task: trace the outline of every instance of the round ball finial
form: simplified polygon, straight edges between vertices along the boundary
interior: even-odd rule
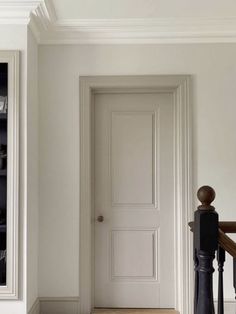
[[[203,208],[208,209],[208,208],[212,208],[211,203],[214,201],[215,197],[215,192],[213,188],[209,186],[203,186],[198,190],[197,194],[198,200],[203,204],[200,206],[199,207],[203,209]]]

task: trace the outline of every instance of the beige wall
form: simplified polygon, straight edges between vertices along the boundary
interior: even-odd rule
[[[236,220],[236,211],[234,207],[234,199],[236,188],[236,138],[235,134],[236,126],[235,88],[236,70],[236,44],[190,44],[186,45],[127,45],[71,46],[60,45],[50,46],[39,46],[39,172],[40,173],[39,190],[40,213],[39,220],[39,296],[75,296],[79,295],[78,288],[79,215],[79,168],[79,155],[78,151],[79,137],[79,75],[133,75],[156,74],[192,74],[193,132],[193,154],[194,192],[199,185],[207,184],[211,185],[216,189],[217,197],[215,204],[222,219]],[[231,269],[226,270],[226,298],[233,298]]]
[[[28,29],[27,40],[27,115],[27,160],[27,170],[28,174],[27,187],[27,265],[27,310],[31,308],[38,296],[38,45],[30,29]]]

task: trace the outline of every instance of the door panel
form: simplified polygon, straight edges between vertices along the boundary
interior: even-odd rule
[[[153,204],[153,151],[153,137],[155,130],[153,127],[154,117],[154,113],[138,112],[112,112],[112,139],[111,143],[112,147],[111,161],[112,179],[112,205],[115,206],[134,206],[133,207]],[[139,158],[141,154],[143,158]]]
[[[172,95],[167,93],[151,94],[129,94],[95,94],[95,149],[95,197],[94,201],[95,217],[101,215],[105,218],[103,222],[95,221],[95,307],[174,308],[174,212],[173,143],[173,102]]]
[[[156,259],[157,251],[156,253],[157,245],[157,230],[129,230],[113,230],[112,234],[111,253],[112,251],[111,260],[111,272],[112,280],[120,280],[135,281],[157,279],[157,263]]]

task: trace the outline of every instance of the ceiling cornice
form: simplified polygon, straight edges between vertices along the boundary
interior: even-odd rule
[[[47,0],[42,0],[39,4],[35,9],[31,11],[29,26],[34,34],[39,44],[43,40],[41,39],[43,34],[45,34],[50,31],[53,27],[57,20],[57,18],[55,10],[51,2]]]
[[[111,44],[119,43],[117,44],[159,43],[189,43],[222,42],[236,42],[236,18],[167,18],[165,19],[97,19],[88,20],[83,19],[79,20],[56,20],[51,26],[43,35],[41,39],[41,44],[55,44],[59,43],[72,44]]]
[[[68,20],[58,19],[54,8],[51,1],[47,0],[15,1],[0,1],[0,24],[29,24],[35,36],[40,44],[138,44],[173,43],[210,43],[231,42],[236,43],[236,17],[228,18],[189,18],[127,19],[86,19]]]
[[[29,1],[25,0],[27,1],[0,1],[0,24],[8,24],[13,25],[24,24],[28,24],[30,20],[30,16],[31,12],[37,8],[42,2],[44,0],[33,0]]]

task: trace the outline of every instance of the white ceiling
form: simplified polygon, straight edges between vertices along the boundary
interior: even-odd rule
[[[223,18],[232,17],[236,17],[236,0],[49,0],[52,1],[57,15],[58,19],[109,19],[132,18],[161,18],[184,17]]]

